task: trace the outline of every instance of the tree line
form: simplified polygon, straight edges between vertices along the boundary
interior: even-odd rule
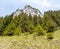
[[[51,36],[55,30],[59,29],[60,27],[60,11],[46,11],[48,12],[44,12],[44,16],[43,17],[34,15],[33,18],[30,13],[29,17],[27,14],[21,13],[21,14],[17,16],[13,16],[13,14],[9,15],[7,15],[4,17],[0,17],[0,36],[12,36],[16,35],[19,36],[23,33],[30,34],[34,34],[38,36],[42,36],[46,34],[48,35],[46,36]],[[13,17],[14,17],[14,18],[13,19]]]

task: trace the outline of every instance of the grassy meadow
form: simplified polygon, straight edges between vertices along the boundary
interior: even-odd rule
[[[43,37],[39,36],[35,36],[34,34],[31,34],[27,35],[23,34],[20,36],[0,36],[0,49],[60,49],[60,30],[56,31],[55,31],[53,35],[54,39],[50,40],[49,39],[48,41],[46,36],[41,36]],[[56,33],[57,33],[57,34],[56,35]]]
[[[51,11],[53,10],[47,11],[45,11],[43,17],[40,16],[42,15],[37,15],[39,16],[35,15],[33,17],[31,13],[29,13],[29,17],[25,12],[24,14],[23,10],[19,10],[17,9],[15,13],[14,11],[11,15],[7,15],[4,17],[0,17],[0,49],[60,49],[60,10],[56,11]],[[33,8],[30,6],[27,7],[29,12],[31,10],[29,10],[31,7],[33,9],[33,12],[37,14],[36,11],[37,13],[38,9],[37,12],[35,8]],[[19,15],[14,16],[14,13],[17,14],[19,13]]]

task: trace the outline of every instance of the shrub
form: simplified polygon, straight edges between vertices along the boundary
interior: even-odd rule
[[[19,35],[17,36],[21,35],[22,32],[20,27],[17,27],[14,32],[14,35]]]
[[[39,25],[37,25],[35,29],[35,33],[36,32],[38,36],[43,35],[45,34],[44,29]]]
[[[13,36],[14,32],[16,27],[14,23],[10,23],[12,24],[9,24],[9,26],[7,26],[3,32],[3,36]]]
[[[47,39],[49,40],[53,39],[53,33],[51,32],[49,33],[47,33]]]

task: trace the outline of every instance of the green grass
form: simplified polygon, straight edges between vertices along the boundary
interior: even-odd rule
[[[60,39],[60,30],[56,31],[55,31],[53,35],[54,37],[54,39]]]
[[[11,37],[7,36],[5,36],[1,37],[0,35],[0,49],[60,49],[60,30],[56,31],[55,31],[53,35],[54,37],[54,39],[50,41],[48,41],[46,36],[35,36],[31,34],[27,36],[23,35],[19,36],[9,36]]]

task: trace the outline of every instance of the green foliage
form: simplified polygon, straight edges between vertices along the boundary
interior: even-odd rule
[[[0,24],[0,35],[4,34],[2,32],[4,31],[3,27],[4,28],[3,24]]]
[[[14,23],[10,23],[12,24],[9,24],[9,26],[5,28],[5,31],[3,31],[3,35],[6,36],[10,36],[14,35],[14,32],[16,27]]]
[[[14,35],[20,36],[22,32],[21,27],[17,27],[16,29],[15,27]]]
[[[57,26],[58,25],[54,22],[52,18],[51,19],[52,14],[51,14],[47,12],[47,13],[44,14],[44,27],[47,31],[48,32],[52,32],[56,30]]]
[[[59,27],[60,26],[60,11],[48,11],[44,13],[45,17],[47,16],[48,17],[53,20],[54,23],[56,23],[56,25]],[[47,18],[47,20],[50,20]],[[46,18],[45,19],[46,19]]]
[[[44,29],[39,25],[37,25],[35,29],[35,31],[37,34],[38,35],[45,35]]]
[[[28,32],[33,33],[34,31],[34,25],[30,22],[27,28],[28,30]]]
[[[32,34],[41,35],[45,35],[45,33],[49,34],[47,33],[52,32],[52,35],[54,31],[58,29],[56,28],[60,28],[60,11],[48,11],[44,13],[44,17],[43,18],[39,16],[36,16],[36,15],[32,17],[30,13],[29,17],[28,15],[23,13],[23,11],[20,15],[16,16],[13,16],[13,14],[9,15],[7,15],[4,17],[0,17],[0,35],[2,35],[7,36],[5,35],[10,36],[16,35],[19,36],[23,33],[26,34],[30,34],[28,33]],[[49,35],[48,34],[48,36],[49,36]]]
[[[47,39],[49,40],[53,39],[53,33],[51,32],[50,31],[47,35]]]
[[[38,23],[39,25],[38,17],[36,15],[33,17],[33,22],[35,27]]]
[[[3,20],[3,22],[4,28],[8,26],[8,23],[9,25],[12,19],[11,16],[8,16],[6,15]]]

